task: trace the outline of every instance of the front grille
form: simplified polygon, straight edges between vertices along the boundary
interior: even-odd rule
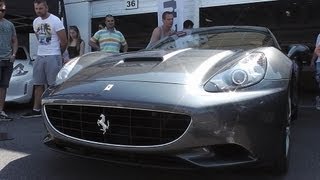
[[[130,109],[114,108],[97,106],[56,105],[46,105],[45,109],[48,119],[54,128],[60,132],[69,136],[85,140],[103,143],[122,145],[129,145],[140,146],[165,144],[173,141],[182,135],[186,130],[189,125],[191,120],[190,116],[172,113]],[[97,122],[100,118],[102,113],[105,117],[105,125],[109,124],[109,128],[104,132]]]

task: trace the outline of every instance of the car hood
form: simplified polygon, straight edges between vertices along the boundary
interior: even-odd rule
[[[244,51],[217,50],[198,50],[188,48],[190,49],[183,49],[175,51],[166,51],[162,50],[158,51],[143,51],[109,56],[102,58],[89,66],[85,68],[68,80],[72,82],[77,81],[134,81],[166,83],[186,84],[189,80],[202,82],[205,81],[223,67],[225,66],[239,55]],[[86,56],[86,61],[90,61],[90,56]]]

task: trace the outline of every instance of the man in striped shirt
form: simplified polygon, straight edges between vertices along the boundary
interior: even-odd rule
[[[127,42],[126,41],[123,35],[120,31],[116,30],[114,26],[115,26],[114,18],[112,15],[108,14],[107,16],[106,14],[105,21],[106,27],[96,32],[93,37],[90,38],[89,45],[95,50],[102,51],[112,53],[119,53],[121,49],[123,52],[127,52],[128,48]]]

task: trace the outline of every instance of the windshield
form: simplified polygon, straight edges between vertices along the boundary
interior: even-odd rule
[[[193,48],[198,49],[248,49],[266,46],[275,46],[275,42],[270,34],[259,32],[261,31],[239,31],[225,31],[224,32],[218,31],[188,32],[180,32],[165,39],[159,42],[154,46],[146,49],[161,49],[165,50],[174,49]]]

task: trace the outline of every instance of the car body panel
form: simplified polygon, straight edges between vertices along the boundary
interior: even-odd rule
[[[115,81],[119,80],[124,81],[142,81],[164,83],[168,83],[187,84],[187,81],[194,76],[199,76],[199,73],[208,74],[198,83],[204,83],[214,74],[224,66],[223,62],[225,61],[230,63],[231,59],[239,57],[248,52],[249,51],[237,51],[239,52],[216,50],[201,50],[183,49],[183,50],[158,53],[142,52],[125,54],[121,56],[112,57],[108,56],[83,69],[81,74],[77,74],[70,79],[70,81],[90,81],[94,80],[98,81],[102,81],[106,80]],[[270,67],[266,76],[267,79],[280,79],[278,78],[288,79],[291,75],[291,68],[285,68],[285,66],[290,66],[292,63],[282,52],[272,47],[250,50],[249,52],[257,51],[264,52],[269,60]],[[287,62],[287,64],[279,63],[274,59],[282,59]],[[139,60],[130,60],[134,58]],[[161,61],[158,59],[164,59]]]
[[[113,55],[98,52],[85,55],[77,63],[88,62],[92,55],[93,62],[82,66],[81,70],[61,83],[48,88],[43,95],[42,103],[44,120],[48,133],[44,141],[51,148],[73,154],[81,154],[88,157],[94,157],[96,153],[106,155],[98,158],[113,162],[140,164],[139,156],[165,157],[183,161],[184,165],[188,164],[197,167],[221,167],[252,163],[273,164],[279,157],[283,149],[282,144],[283,129],[288,119],[288,105],[290,98],[293,62],[282,52],[272,34],[267,28],[252,27],[214,27],[194,29],[195,33],[200,33],[213,31],[220,32],[226,31],[231,32],[255,32],[265,34],[272,38],[273,46],[247,45],[245,48],[234,48],[226,49],[233,42],[228,42],[220,49],[183,48],[173,49],[164,43],[172,38],[179,39],[179,35],[165,39],[149,49],[143,51]],[[238,64],[250,54],[264,54],[258,62],[261,66],[265,65],[265,72],[263,77],[252,84],[236,88],[224,87],[215,91],[208,91],[205,86],[216,77]],[[183,117],[178,128],[170,123],[179,120]],[[156,49],[157,45],[165,45],[165,49]],[[258,35],[254,35],[250,40],[256,42]],[[118,124],[124,120],[126,124]],[[261,69],[254,69],[259,73]],[[172,136],[169,132],[175,131]],[[121,160],[123,156],[127,157]]]

